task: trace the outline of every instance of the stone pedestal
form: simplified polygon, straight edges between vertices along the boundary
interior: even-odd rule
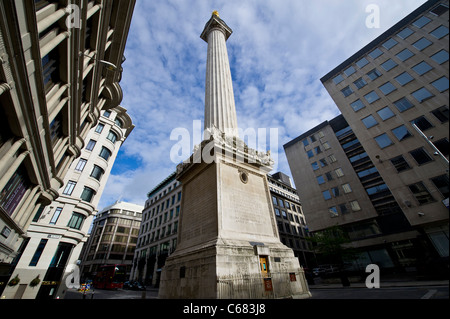
[[[177,178],[182,184],[183,194],[177,249],[166,261],[162,274],[159,294],[159,298],[306,298],[310,296],[303,271],[292,250],[281,243],[279,238],[266,176],[271,167],[263,164],[268,158],[267,154],[249,151],[238,139],[234,138],[235,144],[217,137],[203,143],[189,160],[178,167]],[[205,154],[213,152],[210,163],[204,162]],[[239,145],[243,145],[244,149],[239,149]],[[197,162],[202,153],[201,162]]]

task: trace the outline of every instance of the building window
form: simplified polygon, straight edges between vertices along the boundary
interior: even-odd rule
[[[351,193],[352,191],[352,190],[349,184],[347,183],[348,184],[343,184],[342,186],[344,193]]]
[[[319,160],[321,167],[326,167],[328,165],[326,159],[324,158]]]
[[[341,214],[347,214],[349,212],[347,207],[346,204],[340,204],[339,207]]]
[[[279,209],[275,208],[275,212],[276,216],[280,217],[281,215]]]
[[[433,43],[429,40],[423,37],[414,43],[413,44],[414,47],[420,51],[424,50],[426,48],[432,44]]]
[[[86,150],[91,151],[92,151],[96,144],[96,141],[91,139],[88,143],[86,147]]]
[[[101,157],[107,161],[108,161],[108,160],[112,154],[110,150],[105,147],[102,147],[101,151],[99,155]]]
[[[417,164],[421,165],[429,162],[433,160],[426,150],[423,148],[419,148],[410,152],[409,152],[413,158],[414,158],[417,163]]]
[[[30,262],[29,266],[36,266],[44,250],[47,243],[48,239],[41,239],[39,244]]]
[[[442,93],[443,92],[449,89],[449,79],[444,76],[431,83],[438,91]]]
[[[319,167],[319,166],[317,162],[315,162],[311,164],[312,168],[314,171],[320,168]]]
[[[398,173],[402,172],[411,168],[402,155],[400,155],[390,160],[392,164],[396,169]]]
[[[117,135],[112,131],[110,131],[107,137],[107,139],[111,141],[114,144],[117,140]]]
[[[408,83],[412,81],[414,78],[409,74],[406,71],[394,78],[399,84],[403,86]]]
[[[378,100],[379,98],[378,94],[374,91],[372,91],[370,92],[364,96],[364,97],[369,104],[370,104]]]
[[[92,171],[90,176],[100,181],[101,178],[104,173],[104,170],[100,167],[96,165],[94,165],[94,167]]]
[[[282,199],[278,199],[279,206],[283,208],[284,208],[284,201]]]
[[[365,106],[362,101],[358,99],[359,100],[357,100],[350,104],[350,105],[353,109],[355,112],[365,107]]]
[[[372,81],[381,76],[382,75],[376,68],[372,70],[367,73],[367,75]]]
[[[353,82],[355,86],[359,89],[363,88],[366,84],[367,86],[367,82],[362,78],[361,78],[357,79],[357,80]]]
[[[389,50],[397,44],[399,43],[395,40],[391,38],[390,39],[383,43],[382,45],[385,49]]]
[[[73,181],[69,181],[66,187],[63,192],[64,195],[70,195],[68,196],[72,195],[72,193],[74,189],[75,185],[76,187],[76,182]]]
[[[67,226],[70,228],[78,230],[80,230],[82,226],[83,222],[85,218],[82,214],[74,212],[71,217]]]
[[[408,185],[409,188],[420,205],[429,204],[427,203],[435,202],[435,200],[431,195],[423,183],[424,182],[419,182],[414,184]]]
[[[333,187],[332,190],[333,196],[336,197],[340,196],[340,192],[338,187]]]
[[[332,176],[331,172],[326,172],[325,175],[327,179],[327,181],[329,181],[333,180],[333,176]]]
[[[412,93],[411,93],[418,102],[422,102],[429,98],[433,96],[433,94],[426,89],[424,87],[420,89]]]
[[[328,157],[330,161],[330,163],[338,162],[337,161],[337,160],[335,156],[333,155],[335,154],[332,154],[328,156]]]
[[[80,159],[77,164],[76,168],[74,169],[77,171],[81,171],[79,172],[83,171],[84,168],[87,162],[87,160],[85,159]]]
[[[449,109],[447,106],[443,106],[430,112],[442,123],[449,121]]]
[[[284,219],[288,219],[286,212],[283,210],[281,211],[282,215],[282,216]]]
[[[434,8],[431,11],[430,9],[430,13],[435,14],[433,15],[439,16],[448,11],[449,9],[448,5],[444,4],[440,4]],[[447,251],[447,257],[448,255],[448,249]],[[448,238],[448,233],[447,236]]]
[[[274,196],[272,196],[273,205],[278,205],[278,202],[276,197]]]
[[[408,130],[404,125],[402,125],[392,130],[393,133],[399,141],[401,141],[411,136],[412,136],[410,132]]]
[[[330,216],[331,218],[338,217],[338,213],[336,207],[332,206],[334,207],[330,207],[329,210]]]
[[[314,156],[314,154],[312,150],[308,150],[310,151],[307,151],[307,155],[309,159],[310,158]]]
[[[360,59],[360,60],[356,62],[356,65],[360,68],[362,68],[369,63],[367,59],[365,58],[364,58]]]
[[[423,16],[421,17],[412,23],[412,24],[418,28],[421,28],[427,24],[432,20],[424,16]]]
[[[431,56],[432,59],[439,64],[441,64],[449,60],[449,54],[448,52],[444,50],[443,50],[438,51],[438,52]]]
[[[433,127],[433,125],[423,116],[419,116],[421,117],[417,118],[410,122],[411,124],[415,124],[421,131],[424,131]]]
[[[365,128],[370,128],[378,124],[378,123],[375,118],[371,115],[363,119],[362,120],[363,124],[367,127]]]
[[[305,147],[309,145],[309,142],[307,138],[305,138],[302,142]]]
[[[403,61],[403,62],[407,60],[413,56],[415,55],[409,50],[405,48],[405,49],[399,52],[396,56],[399,60]]]
[[[354,200],[356,201],[351,201],[350,204],[353,212],[354,211],[360,211],[361,209],[359,204],[358,201]]]
[[[43,81],[44,83],[45,93],[48,93],[55,83],[60,82],[58,55],[57,49],[54,49],[48,54],[42,58]]]
[[[103,116],[107,118],[109,118],[111,114],[111,111],[106,110],[105,112],[104,110]]]
[[[386,107],[378,111],[377,112],[377,113],[383,121],[395,116],[395,115],[389,107]]]
[[[99,123],[96,128],[95,131],[97,133],[101,133],[104,127],[104,124],[100,123]]]
[[[446,27],[442,25],[435,29],[431,32],[429,33],[438,39],[440,39],[448,34],[449,34],[449,29]]]
[[[331,195],[329,191],[327,190],[325,191],[322,192],[322,193],[325,200],[327,200],[331,199]]]
[[[396,90],[396,88],[392,83],[388,82],[386,82],[386,83],[379,87],[380,91],[384,94],[387,95]]]
[[[409,100],[404,97],[404,98],[401,99],[395,102],[394,103],[394,104],[399,111],[402,112],[403,112],[414,106]]]
[[[56,208],[55,212],[52,217],[49,224],[51,224],[55,225],[57,222],[62,211],[62,208]]]
[[[375,136],[375,140],[378,144],[381,149],[382,149],[393,144],[392,140],[390,139],[386,133],[383,134],[376,137]]]
[[[115,119],[115,123],[118,127],[122,128],[123,126],[123,125],[122,121],[117,118]]]
[[[13,175],[9,180],[3,189],[0,193],[0,207],[10,216],[12,215],[30,186],[30,183],[27,175],[25,170],[22,165],[16,171]]]
[[[337,168],[335,171],[337,177],[341,177],[344,176],[343,170],[341,168]]]
[[[334,84],[338,84],[344,80],[344,78],[340,75],[339,75],[334,78],[333,79]]]
[[[449,154],[449,142],[447,138],[444,138],[439,140],[435,142],[434,143],[435,147],[445,156],[448,156]]]
[[[388,60],[381,64],[381,66],[385,71],[389,71],[398,65],[396,62],[391,59],[388,59]]]
[[[344,73],[347,77],[351,75],[356,72],[356,71],[353,66],[351,66],[345,70],[344,69]]]
[[[322,153],[321,147],[319,146],[318,146],[314,148],[316,153],[316,155],[317,155],[321,153]]]
[[[87,202],[91,202],[94,195],[95,195],[95,191],[94,190],[90,188],[85,186],[83,191],[81,195],[81,199]]]
[[[412,67],[412,71],[413,69],[418,75],[422,75],[426,73],[432,69],[434,69],[431,66],[424,61],[423,61],[418,64]]]
[[[431,179],[431,180],[435,186],[437,188],[444,198],[448,198],[449,196],[449,179],[448,175],[442,175]]]
[[[383,52],[378,48],[376,48],[376,49],[369,53],[369,56],[373,58],[374,59],[375,59],[383,54]]]
[[[403,39],[405,39],[410,36],[410,35],[414,33],[415,32],[410,29],[411,28],[406,27],[406,28],[399,32],[397,35],[398,36]]]
[[[344,97],[347,97],[353,93],[353,90],[348,86],[343,89],[341,91]]]

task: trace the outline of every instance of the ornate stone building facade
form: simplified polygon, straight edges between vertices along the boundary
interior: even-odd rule
[[[59,196],[59,191],[65,184],[65,177],[73,161],[80,156],[91,128],[97,125],[102,110],[117,108],[122,98],[122,91],[119,84],[121,77],[121,65],[124,60],[123,54],[135,1],[107,0],[86,1],[19,0],[0,2],[0,162],[0,291],[3,291],[27,243],[28,229],[34,218],[38,215]],[[72,18],[69,4],[79,9],[80,27],[74,27],[66,20]],[[22,286],[17,296],[21,296],[24,290]]]

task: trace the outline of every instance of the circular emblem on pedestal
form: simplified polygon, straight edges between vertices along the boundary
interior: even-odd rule
[[[249,183],[248,182],[249,176],[246,172],[240,171],[239,174],[241,182],[243,182],[245,184]]]

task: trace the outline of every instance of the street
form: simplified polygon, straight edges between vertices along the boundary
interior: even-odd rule
[[[100,289],[90,290],[86,292],[85,299],[91,299],[95,300],[104,299],[157,299],[158,293],[158,289],[148,288],[146,291],[130,290],[123,289],[111,290]],[[83,299],[83,293],[78,291],[75,289],[69,289],[66,294],[65,299]]]
[[[449,289],[448,285],[428,285],[418,286],[384,287],[371,289],[359,287],[314,287],[313,284],[310,288],[312,299],[414,299],[418,300],[423,299],[449,299]],[[158,290],[153,288],[147,288],[147,291],[140,291],[120,289],[116,290],[109,290],[97,289],[86,293],[85,299],[92,299],[96,300],[103,299],[157,299],[158,294]],[[69,289],[64,299],[83,299],[83,293],[79,292],[74,289]]]
[[[449,286],[427,286],[405,287],[389,287],[383,288],[383,287],[375,289],[346,287],[334,288],[315,288],[311,285],[310,290],[312,295],[312,299],[418,299],[449,299]]]

